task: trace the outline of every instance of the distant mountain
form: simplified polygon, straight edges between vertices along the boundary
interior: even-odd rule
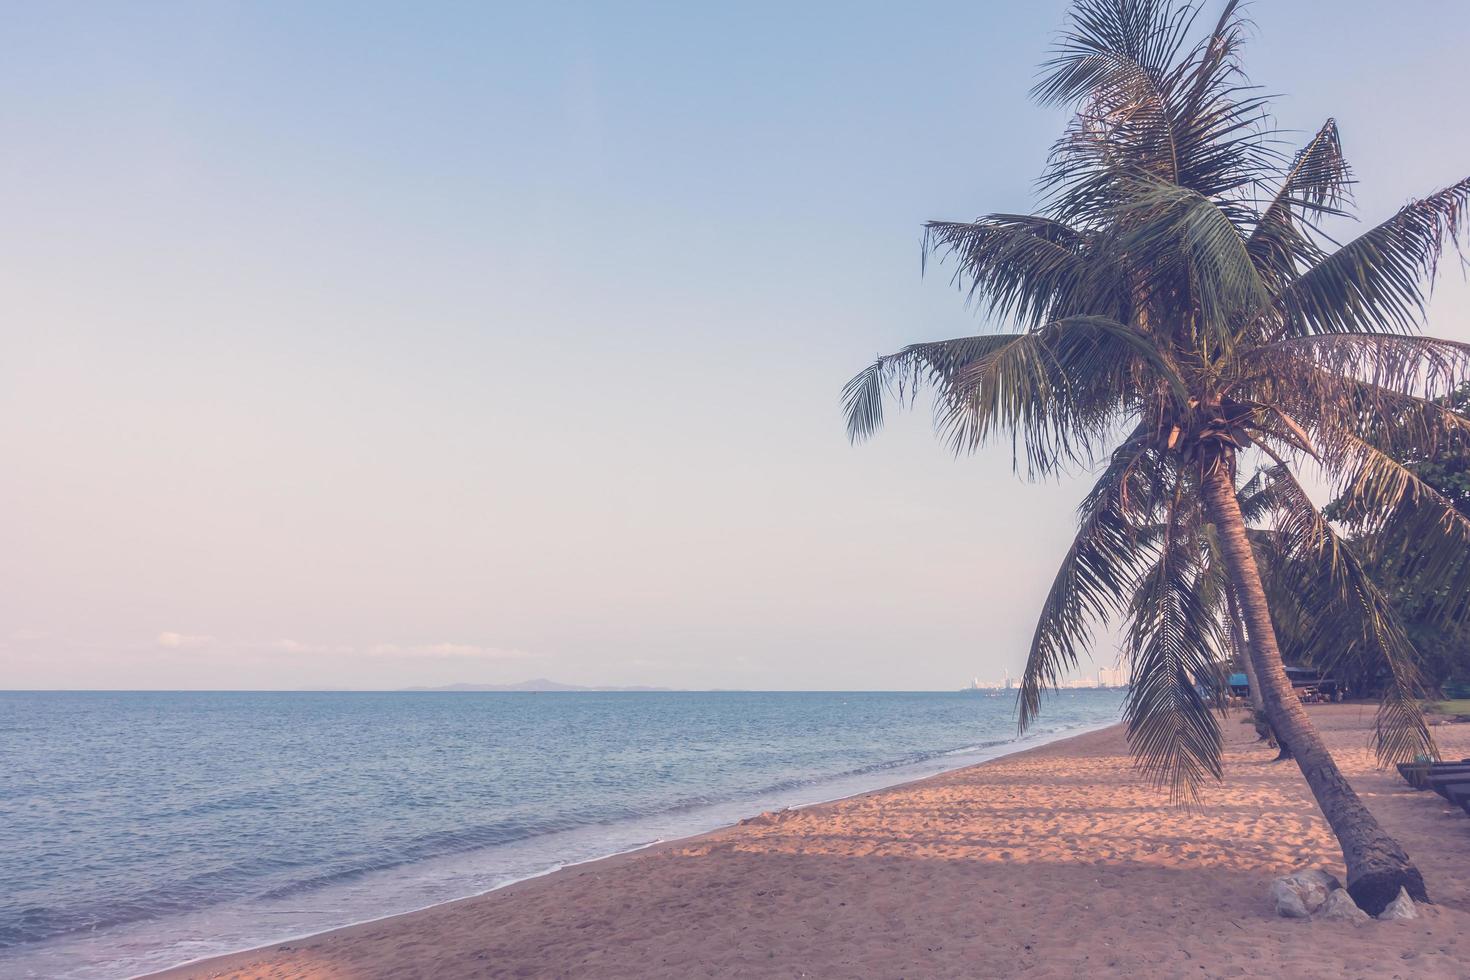
[[[592,687],[566,684],[543,678],[538,678],[522,682],[509,684],[484,684],[458,683],[435,687],[413,687],[400,689],[411,692],[612,692],[650,692],[669,691],[674,689],[661,687],[639,686],[618,687],[612,686],[596,686]]]

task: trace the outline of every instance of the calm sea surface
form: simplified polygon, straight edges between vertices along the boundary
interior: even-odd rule
[[[1011,695],[955,693],[0,693],[0,977],[124,977],[203,957],[470,895],[569,863],[717,827],[762,810],[834,798],[956,767],[1117,720],[1122,694],[1079,690],[1051,697],[1038,728],[1018,744]]]

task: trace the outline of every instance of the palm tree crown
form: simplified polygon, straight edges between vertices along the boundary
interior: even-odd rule
[[[1104,621],[1124,620],[1132,684],[1126,707],[1129,740],[1141,765],[1186,799],[1203,776],[1220,776],[1221,731],[1207,691],[1231,642],[1226,611],[1251,588],[1248,555],[1222,555],[1221,536],[1239,519],[1269,525],[1281,566],[1315,574],[1360,641],[1391,665],[1391,679],[1379,713],[1379,752],[1388,759],[1431,749],[1419,712],[1412,651],[1381,592],[1302,487],[1303,466],[1323,475],[1372,521],[1418,521],[1430,564],[1464,573],[1470,525],[1442,496],[1394,458],[1470,441],[1470,424],[1435,398],[1470,375],[1470,345],[1421,336],[1426,284],[1470,217],[1470,177],[1416,201],[1341,245],[1321,227],[1348,214],[1353,180],[1332,119],[1294,153],[1281,151],[1263,98],[1244,76],[1239,61],[1244,31],[1237,0],[1207,23],[1195,4],[1156,0],[1079,0],[1034,93],[1043,103],[1075,106],[1075,117],[1051,151],[1037,214],[992,214],[972,222],[929,222],[924,251],[954,262],[956,280],[982,312],[1016,330],[912,345],[874,362],[843,389],[849,436],[860,441],[880,428],[886,400],[933,389],[936,428],[957,452],[971,452],[996,437],[1010,439],[1017,466],[1033,477],[1101,464],[1101,474],[1079,509],[1079,528],[1040,614],[1019,696],[1022,728]],[[1252,644],[1268,639],[1269,619],[1251,623]],[[1208,495],[1224,479],[1234,504]]]

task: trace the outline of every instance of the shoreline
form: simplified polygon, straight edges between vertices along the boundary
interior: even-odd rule
[[[981,763],[584,863],[454,902],[171,968],[150,977],[364,980],[381,977],[715,977],[730,976],[1087,977],[1101,975],[1216,977],[1470,976],[1470,827],[1464,814],[1375,767],[1365,739],[1374,709],[1359,705],[1324,705],[1308,709],[1362,798],[1423,869],[1435,905],[1410,922],[1364,924],[1280,919],[1266,900],[1270,878],[1307,865],[1342,875],[1340,854],[1295,767],[1278,765],[1236,714],[1224,721],[1226,780],[1204,788],[1196,810],[1177,809],[1133,773],[1120,725],[1076,734]],[[1446,752],[1470,755],[1470,724],[1435,731]]]
[[[964,761],[920,775],[907,775],[895,783],[886,783],[849,793],[791,804],[778,811],[764,811],[698,831],[572,861],[556,862],[543,870],[509,880],[482,891],[410,909],[362,919],[327,929],[282,936],[235,950],[191,959],[159,970],[129,975],[126,980],[176,980],[194,975],[200,969],[269,951],[271,947],[319,939],[411,916],[415,916],[499,894],[564,873],[672,847],[686,846],[710,836],[726,832],[773,812],[799,812],[917,785],[929,780],[986,766],[1006,759],[1122,726],[1118,721],[1092,725],[1080,725],[1063,733],[1029,736],[991,746],[976,746],[954,751],[953,755],[966,757]],[[812,784],[812,788],[856,780],[883,769],[864,773],[846,774]],[[941,755],[893,767],[893,771],[932,765],[945,757]],[[454,856],[442,855],[440,860]]]

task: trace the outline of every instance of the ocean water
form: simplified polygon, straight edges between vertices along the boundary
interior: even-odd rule
[[[1120,692],[1074,691],[1052,696],[1035,730],[1016,740],[1013,696],[999,693],[0,693],[0,977],[123,978],[180,963],[467,896],[573,863],[721,826],[763,810],[826,800],[950,769],[1117,720]]]

